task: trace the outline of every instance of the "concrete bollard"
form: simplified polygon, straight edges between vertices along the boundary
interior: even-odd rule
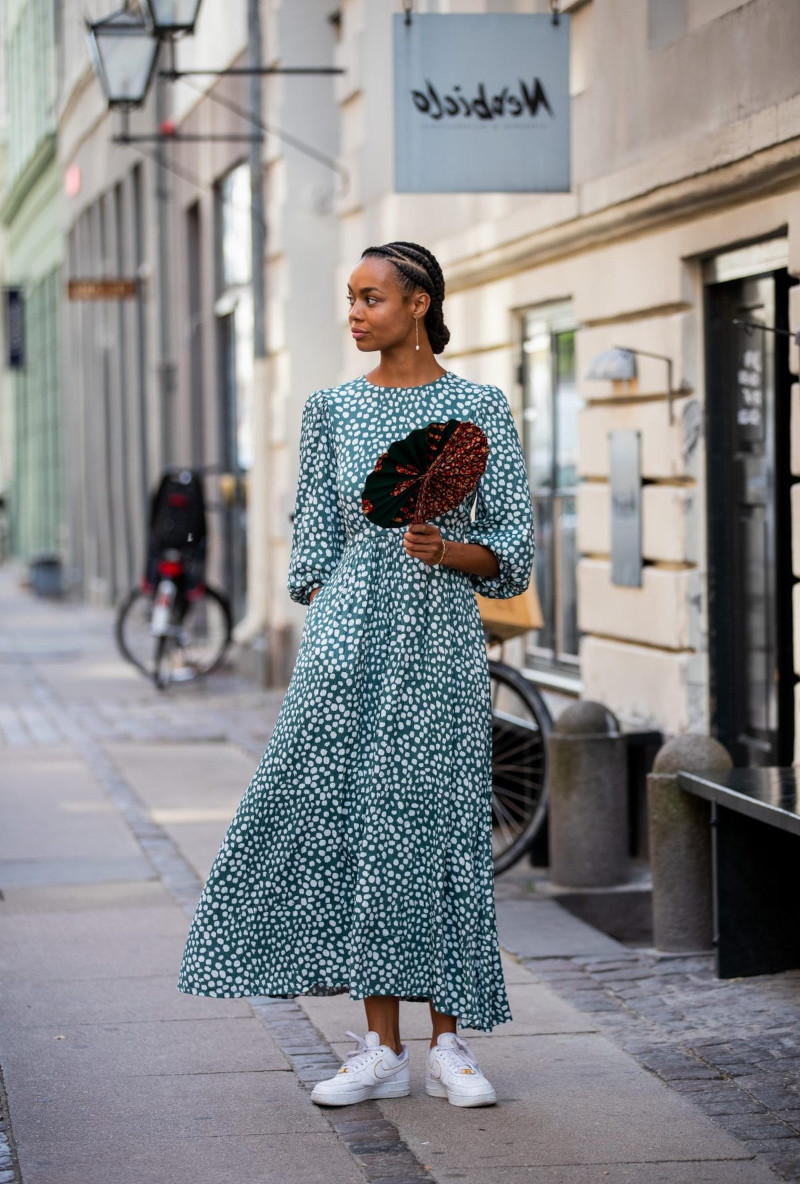
[[[683,734],[668,741],[659,751],[647,781],[649,843],[653,890],[653,943],[656,949],[665,952],[709,951],[713,946],[712,848],[710,822],[710,803],[682,791],[677,782],[677,772],[727,771],[734,765],[726,749],[714,739],[700,735]]]
[[[567,708],[559,717],[549,740],[550,760],[549,826],[550,874],[555,884],[573,888],[607,887],[626,882],[629,878],[628,817],[625,743],[615,716],[603,705],[590,701],[580,701]]]

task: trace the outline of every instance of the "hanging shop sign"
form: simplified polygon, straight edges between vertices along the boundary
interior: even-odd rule
[[[397,192],[566,192],[570,183],[569,17],[563,15],[555,25],[550,15],[490,14],[449,15],[435,14],[414,15],[409,23],[402,14],[394,15],[395,109],[395,185]]]
[[[4,288],[6,344],[6,360],[8,368],[14,370],[24,369],[25,363],[24,336],[24,296],[22,288],[14,286]]]
[[[92,279],[68,280],[68,300],[118,300],[135,298],[139,290],[138,281],[134,279],[119,278],[113,279]]]

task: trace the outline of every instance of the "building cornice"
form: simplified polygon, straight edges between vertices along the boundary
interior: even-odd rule
[[[33,187],[56,158],[57,148],[57,136],[52,132],[44,136],[33,154],[4,195],[0,207],[0,220],[4,225],[9,226],[19,211],[23,203]]]
[[[508,241],[445,265],[448,293],[464,290],[579,253],[654,230],[692,220],[698,216],[789,190],[800,183],[800,140],[798,136],[721,166],[660,186],[631,198]]]

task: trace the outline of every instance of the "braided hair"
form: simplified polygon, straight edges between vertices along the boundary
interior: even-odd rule
[[[445,282],[441,267],[433,254],[425,248],[415,243],[397,241],[385,245],[367,248],[362,254],[362,258],[372,256],[386,259],[393,264],[399,276],[399,286],[405,295],[409,296],[421,288],[430,296],[430,305],[423,321],[433,353],[442,353],[450,339],[450,333],[444,322],[442,307],[445,294]]]

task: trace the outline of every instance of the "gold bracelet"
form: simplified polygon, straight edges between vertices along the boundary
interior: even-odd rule
[[[437,565],[441,565],[446,555],[447,551],[447,541],[443,539],[442,542],[442,551],[439,557],[436,561]]]

